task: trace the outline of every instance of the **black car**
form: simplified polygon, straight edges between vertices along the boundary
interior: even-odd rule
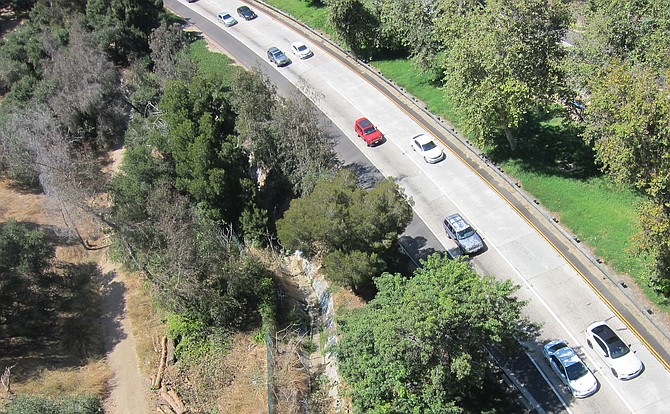
[[[238,15],[246,20],[251,20],[256,18],[257,16],[254,11],[249,8],[249,7],[245,5],[237,8],[237,11]]]

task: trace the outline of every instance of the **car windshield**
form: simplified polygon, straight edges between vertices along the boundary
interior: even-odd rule
[[[576,380],[582,377],[588,373],[588,370],[582,362],[576,362],[566,367],[566,374],[569,380]]]
[[[624,356],[630,352],[629,348],[617,337],[614,337],[608,344],[609,349],[611,358],[614,359]]]
[[[436,147],[436,145],[433,141],[429,141],[429,142],[422,145],[422,150],[424,151],[428,151]]]
[[[370,125],[371,126],[365,127],[363,131],[365,135],[371,134],[371,133],[375,132],[376,128],[374,126]]]
[[[468,227],[468,228],[465,229],[458,232],[457,231],[457,235],[458,239],[463,239],[468,238],[474,235],[474,231],[473,229]]]

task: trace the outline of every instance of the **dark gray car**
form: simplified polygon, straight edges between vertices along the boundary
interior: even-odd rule
[[[464,254],[470,254],[475,253],[483,249],[484,244],[481,238],[473,228],[457,212],[444,219],[443,224],[444,229],[449,238],[454,239],[461,250]]]
[[[238,15],[246,20],[251,20],[256,18],[257,16],[254,11],[249,8],[248,6],[244,5],[239,7],[238,6],[237,11]]]
[[[289,58],[279,49],[276,47],[270,47],[267,52],[268,59],[271,63],[275,63],[278,67],[287,65],[291,62]]]

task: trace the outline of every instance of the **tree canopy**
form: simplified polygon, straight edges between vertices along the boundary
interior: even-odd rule
[[[283,218],[277,222],[277,234],[283,246],[292,250],[301,250],[310,257],[323,254],[324,260],[324,270],[330,281],[356,289],[368,285],[372,278],[384,271],[394,247],[397,247],[397,239],[412,219],[412,209],[399,186],[390,179],[383,180],[368,191],[358,187],[353,173],[343,169],[332,179],[320,180],[310,194],[294,200]]]
[[[560,2],[539,0],[510,1],[487,1],[485,7],[475,9],[464,16],[462,29],[458,31],[448,49],[444,67],[445,92],[465,114],[465,128],[482,144],[491,144],[499,132],[504,133],[512,150],[517,150],[515,130],[524,123],[527,117],[539,107],[546,107],[558,98],[563,86],[563,76],[560,65],[564,52],[560,43],[565,34],[569,20],[567,9]]]
[[[525,338],[524,330],[530,325],[520,316],[524,303],[513,297],[516,288],[509,280],[497,281],[490,277],[481,277],[463,261],[453,261],[435,254],[427,259],[411,278],[386,273],[374,281],[379,292],[365,307],[351,311],[338,321],[340,337],[335,349],[340,373],[347,384],[356,411],[370,413],[462,413],[465,404],[472,403],[472,397],[478,395],[490,366],[484,346],[495,345],[503,348],[515,344],[515,338]]]

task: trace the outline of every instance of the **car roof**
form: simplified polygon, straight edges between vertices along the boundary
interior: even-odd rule
[[[607,324],[603,323],[599,325],[591,328],[593,333],[603,339],[606,343],[610,344],[621,340],[611,328]]]
[[[465,221],[465,220],[459,213],[455,213],[445,218],[445,220],[449,222],[454,228],[455,231],[460,231],[466,229],[471,226]]]
[[[416,135],[412,138],[415,140],[421,145],[427,144],[428,142],[432,141],[432,139],[424,134],[423,133],[421,134]]]
[[[356,121],[362,128],[364,128],[372,125],[371,121],[370,121],[366,118],[361,118]]]
[[[218,14],[219,17],[223,17],[230,16],[230,14],[226,12],[222,12]]]
[[[280,52],[280,49],[276,48],[278,47],[273,46],[269,48],[268,51],[269,52],[273,53]]]
[[[237,8],[238,11],[249,11],[251,10],[248,6],[244,5]]]
[[[292,43],[292,46],[297,47],[304,46],[306,45],[302,42],[298,41]]]
[[[581,360],[574,350],[568,346],[566,342],[562,340],[555,340],[545,345],[545,350],[549,355],[553,355],[566,367],[573,364],[581,361]]]
[[[572,348],[568,346],[558,349],[554,354],[565,367],[577,363],[582,362],[578,356]]]

